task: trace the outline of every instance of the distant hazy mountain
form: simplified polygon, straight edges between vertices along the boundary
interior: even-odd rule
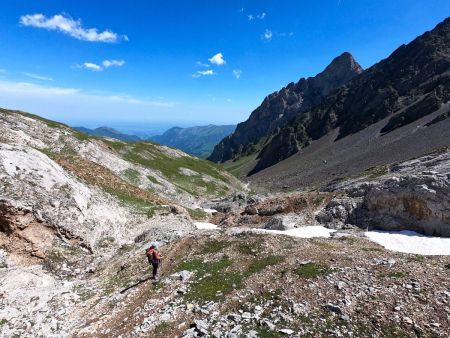
[[[101,127],[93,129],[91,129],[83,127],[74,127],[74,129],[89,135],[101,137],[108,137],[124,141],[139,141],[142,139],[139,137],[134,135],[130,135],[122,133],[112,128],[106,127]]]
[[[220,140],[234,132],[236,125],[224,125],[220,126],[214,125],[208,125],[206,126],[200,126],[184,128],[176,127],[171,128],[161,135],[150,137],[149,140],[180,149],[188,153],[198,157],[205,158],[210,155],[215,146]]]

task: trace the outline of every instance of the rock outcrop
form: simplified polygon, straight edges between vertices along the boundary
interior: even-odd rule
[[[352,224],[363,228],[389,230],[413,230],[428,235],[450,237],[450,150],[440,153],[432,154],[396,165],[392,165],[389,172],[376,179],[365,181],[364,177],[335,185],[330,189],[343,189],[347,195],[333,199],[315,218],[330,227],[338,228],[347,224]]]

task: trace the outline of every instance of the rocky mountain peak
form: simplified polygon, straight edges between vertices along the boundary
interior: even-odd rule
[[[263,101],[260,106],[253,111],[248,119],[238,125],[235,132],[230,136],[223,139],[215,148],[212,154],[208,159],[216,162],[223,162],[231,159],[235,159],[242,155],[246,156],[254,153],[255,149],[263,146],[264,140],[270,139],[270,135],[277,130],[284,127],[292,118],[304,112],[321,103],[323,98],[333,90],[345,84],[363,71],[362,67],[359,65],[350,53],[346,52],[334,59],[324,70],[313,77],[306,78],[302,78],[296,83],[292,82],[282,89],[267,96]]]
[[[314,86],[322,89],[325,95],[334,89],[342,84],[347,82],[356,76],[362,73],[363,69],[349,52],[345,52],[340,55],[332,60],[332,61],[322,72],[318,74],[314,77],[308,79]]]
[[[327,75],[331,76],[339,74],[337,73],[352,72],[361,73],[363,70],[361,66],[357,62],[351,53],[345,52],[333,59],[331,63],[327,66],[323,72],[318,75]]]

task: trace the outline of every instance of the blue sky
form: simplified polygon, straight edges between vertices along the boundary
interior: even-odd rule
[[[246,119],[266,95],[301,77],[311,76],[322,70],[334,57],[345,51],[351,52],[360,64],[365,68],[388,56],[394,49],[433,27],[450,13],[450,1],[433,0],[413,1],[340,0],[230,1],[143,0],[123,1],[1,0],[0,5],[0,106],[25,110],[74,125],[146,126],[159,123],[186,125],[213,123],[235,123]]]

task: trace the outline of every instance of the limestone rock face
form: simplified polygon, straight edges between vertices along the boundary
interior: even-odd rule
[[[351,180],[333,187],[333,190],[342,190],[347,194],[343,196],[334,198],[316,217],[317,221],[325,224],[329,227],[338,228],[346,224],[352,224],[365,228],[374,228],[386,230],[412,230],[429,235],[450,237],[450,150],[441,152],[391,166],[390,172],[374,180],[367,180],[367,177],[362,177],[356,180]]]
[[[287,215],[280,216],[276,216],[272,218],[266,223],[265,228],[271,230],[289,230],[294,228],[298,226],[298,224],[296,221],[295,217],[290,217]]]
[[[365,206],[374,225],[380,228],[388,230],[397,230],[406,229],[418,231],[428,235],[433,235],[450,237],[450,173],[446,175],[440,175],[436,174],[415,176],[411,175],[399,178],[387,180],[382,185],[376,186],[370,189],[364,200]]]

